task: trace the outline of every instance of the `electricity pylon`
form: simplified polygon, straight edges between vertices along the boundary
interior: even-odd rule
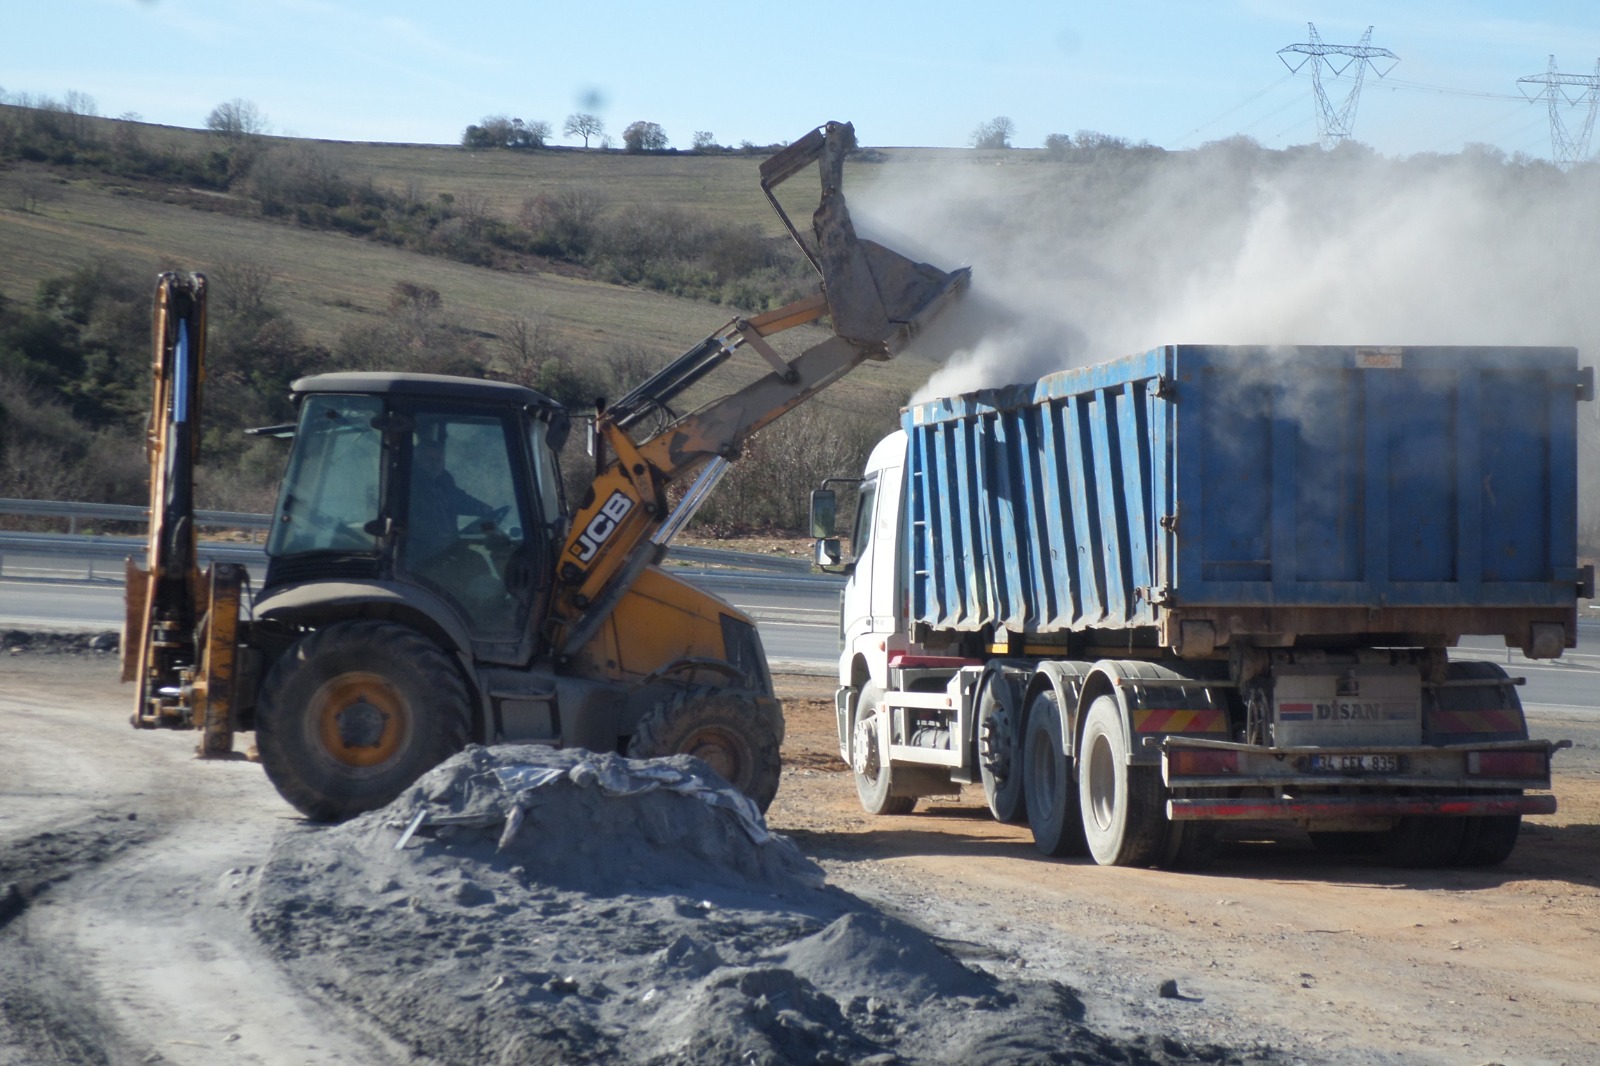
[[[1557,73],[1555,57],[1550,55],[1547,73],[1518,78],[1519,88],[1530,101],[1548,100],[1553,155],[1558,166],[1564,169],[1587,158],[1597,110],[1600,105],[1600,60],[1597,60],[1594,76]],[[1575,109],[1583,108],[1582,124],[1576,136],[1569,132],[1561,115],[1560,106],[1563,102]],[[1542,86],[1537,93],[1530,93],[1530,85]],[[1576,95],[1571,89],[1582,89]]]
[[[1310,41],[1281,48],[1278,55],[1292,73],[1297,73],[1309,62],[1318,115],[1319,135],[1323,147],[1331,148],[1339,141],[1350,137],[1365,71],[1370,67],[1380,79],[1392,70],[1400,59],[1389,50],[1370,46],[1373,27],[1369,26],[1358,45],[1330,45],[1323,42],[1314,25],[1308,22]],[[1342,103],[1336,108],[1323,87],[1321,77],[1324,64],[1334,77],[1342,76],[1351,66],[1355,66],[1354,83]],[[1299,58],[1293,61],[1284,53],[1295,53]],[[1381,68],[1373,60],[1389,60]]]

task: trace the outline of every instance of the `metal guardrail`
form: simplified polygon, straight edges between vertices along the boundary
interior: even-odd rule
[[[47,501],[0,498],[0,514],[66,518],[69,522],[69,534],[76,534],[78,521],[120,521],[144,523],[150,518],[148,508],[139,506],[69,501]],[[271,527],[271,519],[269,515],[237,512],[198,510],[195,514],[197,525],[229,528],[264,529]]]
[[[77,534],[78,521],[119,521],[147,523],[149,509],[132,505],[103,504],[66,501],[43,501],[0,498],[0,514],[65,518],[70,522],[70,533],[62,534],[0,532],[0,576],[4,576],[5,554],[34,556],[47,555],[78,557],[87,560],[89,580],[100,579],[95,570],[98,560],[121,560],[131,556],[143,564],[147,541],[142,537]],[[666,561],[700,568],[696,575],[715,581],[718,571],[762,571],[785,575],[807,588],[816,584],[843,584],[833,576],[813,574],[809,560],[688,546],[670,546]],[[264,568],[264,553],[261,545],[236,545],[201,540],[197,549],[202,563],[217,560]],[[257,530],[271,527],[270,515],[220,511],[196,511],[198,526]],[[104,578],[121,580],[120,566]]]

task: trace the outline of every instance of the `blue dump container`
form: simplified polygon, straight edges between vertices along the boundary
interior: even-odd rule
[[[1593,575],[1576,567],[1576,400],[1594,397],[1593,370],[1579,370],[1575,349],[1544,347],[1169,346],[1038,380],[916,405],[903,414],[908,436],[906,558],[912,621],[936,631],[1083,635],[1153,641],[1184,654],[1205,654],[1242,639],[1260,648],[1302,644],[1443,646],[1466,634],[1498,634],[1533,654],[1554,655],[1575,639],[1575,598]]]

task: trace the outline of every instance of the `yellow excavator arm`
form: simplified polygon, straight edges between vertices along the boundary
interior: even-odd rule
[[[199,754],[216,755],[231,751],[234,671],[243,568],[222,562],[201,570],[197,564],[193,493],[200,446],[200,420],[205,369],[206,280],[203,275],[168,272],[158,278],[153,319],[152,353],[153,403],[145,437],[150,474],[149,534],[144,568],[131,558],[126,563],[126,604],[121,646],[122,681],[139,685],[131,724],[141,728],[171,727],[200,729]]]
[[[598,415],[596,441],[610,456],[580,506],[559,557],[550,620],[551,647],[568,657],[584,646],[645,568],[659,561],[671,537],[684,525],[752,434],[864,362],[891,358],[969,281],[968,269],[946,272],[857,237],[842,192],[843,163],[856,144],[852,125],[828,122],[762,164],[762,189],[822,279],[819,293],[772,312],[730,322]],[[759,353],[772,369],[763,378],[670,422],[640,443],[628,432],[745,346]],[[821,202],[812,219],[812,240],[803,238],[774,196],[774,187],[815,162],[821,178]],[[764,338],[827,317],[835,335],[787,361]],[[669,514],[667,488],[697,470],[701,474]]]

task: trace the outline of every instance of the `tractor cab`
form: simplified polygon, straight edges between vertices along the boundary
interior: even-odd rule
[[[292,386],[300,413],[267,547],[269,562],[263,592],[315,582],[336,600],[361,595],[349,586],[381,585],[388,594],[442,601],[472,644],[496,659],[521,643],[544,608],[553,554],[564,533],[557,454],[569,422],[562,406],[535,391],[506,383],[417,374],[336,373],[302,379]]]

